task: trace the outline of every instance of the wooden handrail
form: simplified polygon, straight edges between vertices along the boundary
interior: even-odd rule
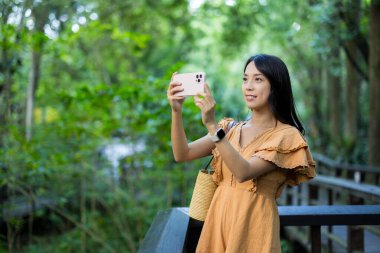
[[[323,164],[335,169],[340,169],[352,171],[358,171],[363,172],[376,173],[380,174],[380,167],[371,166],[367,165],[356,164],[340,163],[328,157],[318,153],[313,153],[313,157],[315,161]]]
[[[312,253],[321,252],[321,226],[328,225],[380,225],[380,205],[362,205],[358,206],[352,205],[344,206],[280,206],[279,209],[280,222],[281,226],[310,226],[311,244]],[[188,217],[188,208],[173,208],[165,211],[160,211],[156,216],[144,239],[138,252],[141,253],[158,253],[165,252],[170,253],[191,252],[195,248],[198,236],[190,233],[199,233],[203,224]],[[192,245],[188,245],[190,241]]]
[[[186,237],[189,223],[189,218],[188,214],[187,209],[183,208],[174,208],[158,212],[145,236],[145,237],[138,251],[140,253],[157,253],[168,252],[166,253],[175,252],[183,252]]]
[[[351,180],[344,179],[331,177],[332,176],[317,175],[314,179],[309,182],[309,184],[314,185],[320,186],[328,188],[336,189],[340,191],[345,190],[349,191],[353,195],[355,195],[364,198],[380,201],[380,187],[374,185],[363,183],[357,183]]]

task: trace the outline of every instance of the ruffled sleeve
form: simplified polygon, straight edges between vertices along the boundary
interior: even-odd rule
[[[222,172],[221,174],[222,166],[222,160],[220,155],[217,149],[215,148],[212,150],[213,158],[211,165],[214,170],[214,172],[212,176],[214,182],[217,184],[222,180]],[[231,118],[224,118],[218,122],[218,127],[223,129],[226,133],[227,132],[226,138],[228,138],[231,131],[229,131],[231,126],[230,124],[235,121]]]
[[[298,130],[292,126],[276,133],[267,141],[262,144],[256,151],[253,156],[272,162],[278,166],[278,167],[286,170],[286,179],[285,184],[292,185],[296,185],[309,180],[315,177],[315,162],[314,162],[307,144],[304,138]]]
[[[231,118],[226,118],[226,117],[224,118],[218,122],[218,127],[223,129],[226,133],[227,131],[228,127],[229,129],[229,124],[235,121]]]

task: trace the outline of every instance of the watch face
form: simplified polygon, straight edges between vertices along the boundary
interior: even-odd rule
[[[220,140],[224,138],[225,137],[225,133],[223,129],[219,129],[216,134],[217,134],[217,135],[219,139]]]

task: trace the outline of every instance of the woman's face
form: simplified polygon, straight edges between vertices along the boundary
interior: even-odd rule
[[[244,74],[243,79],[242,89],[246,104],[250,110],[254,110],[258,111],[269,108],[269,101],[268,101],[271,89],[271,86],[268,79],[257,69],[254,62],[252,60],[247,66]]]

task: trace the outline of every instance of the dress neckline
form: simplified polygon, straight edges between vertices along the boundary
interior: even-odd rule
[[[272,131],[277,128],[278,124],[279,126],[279,121],[276,121],[276,125],[273,127],[267,129],[263,131],[255,136],[245,145],[241,145],[241,135],[243,126],[249,121],[245,121],[238,127],[240,127],[238,133],[238,145],[240,150],[244,150],[245,149],[258,139],[260,137],[267,133],[271,132]]]

